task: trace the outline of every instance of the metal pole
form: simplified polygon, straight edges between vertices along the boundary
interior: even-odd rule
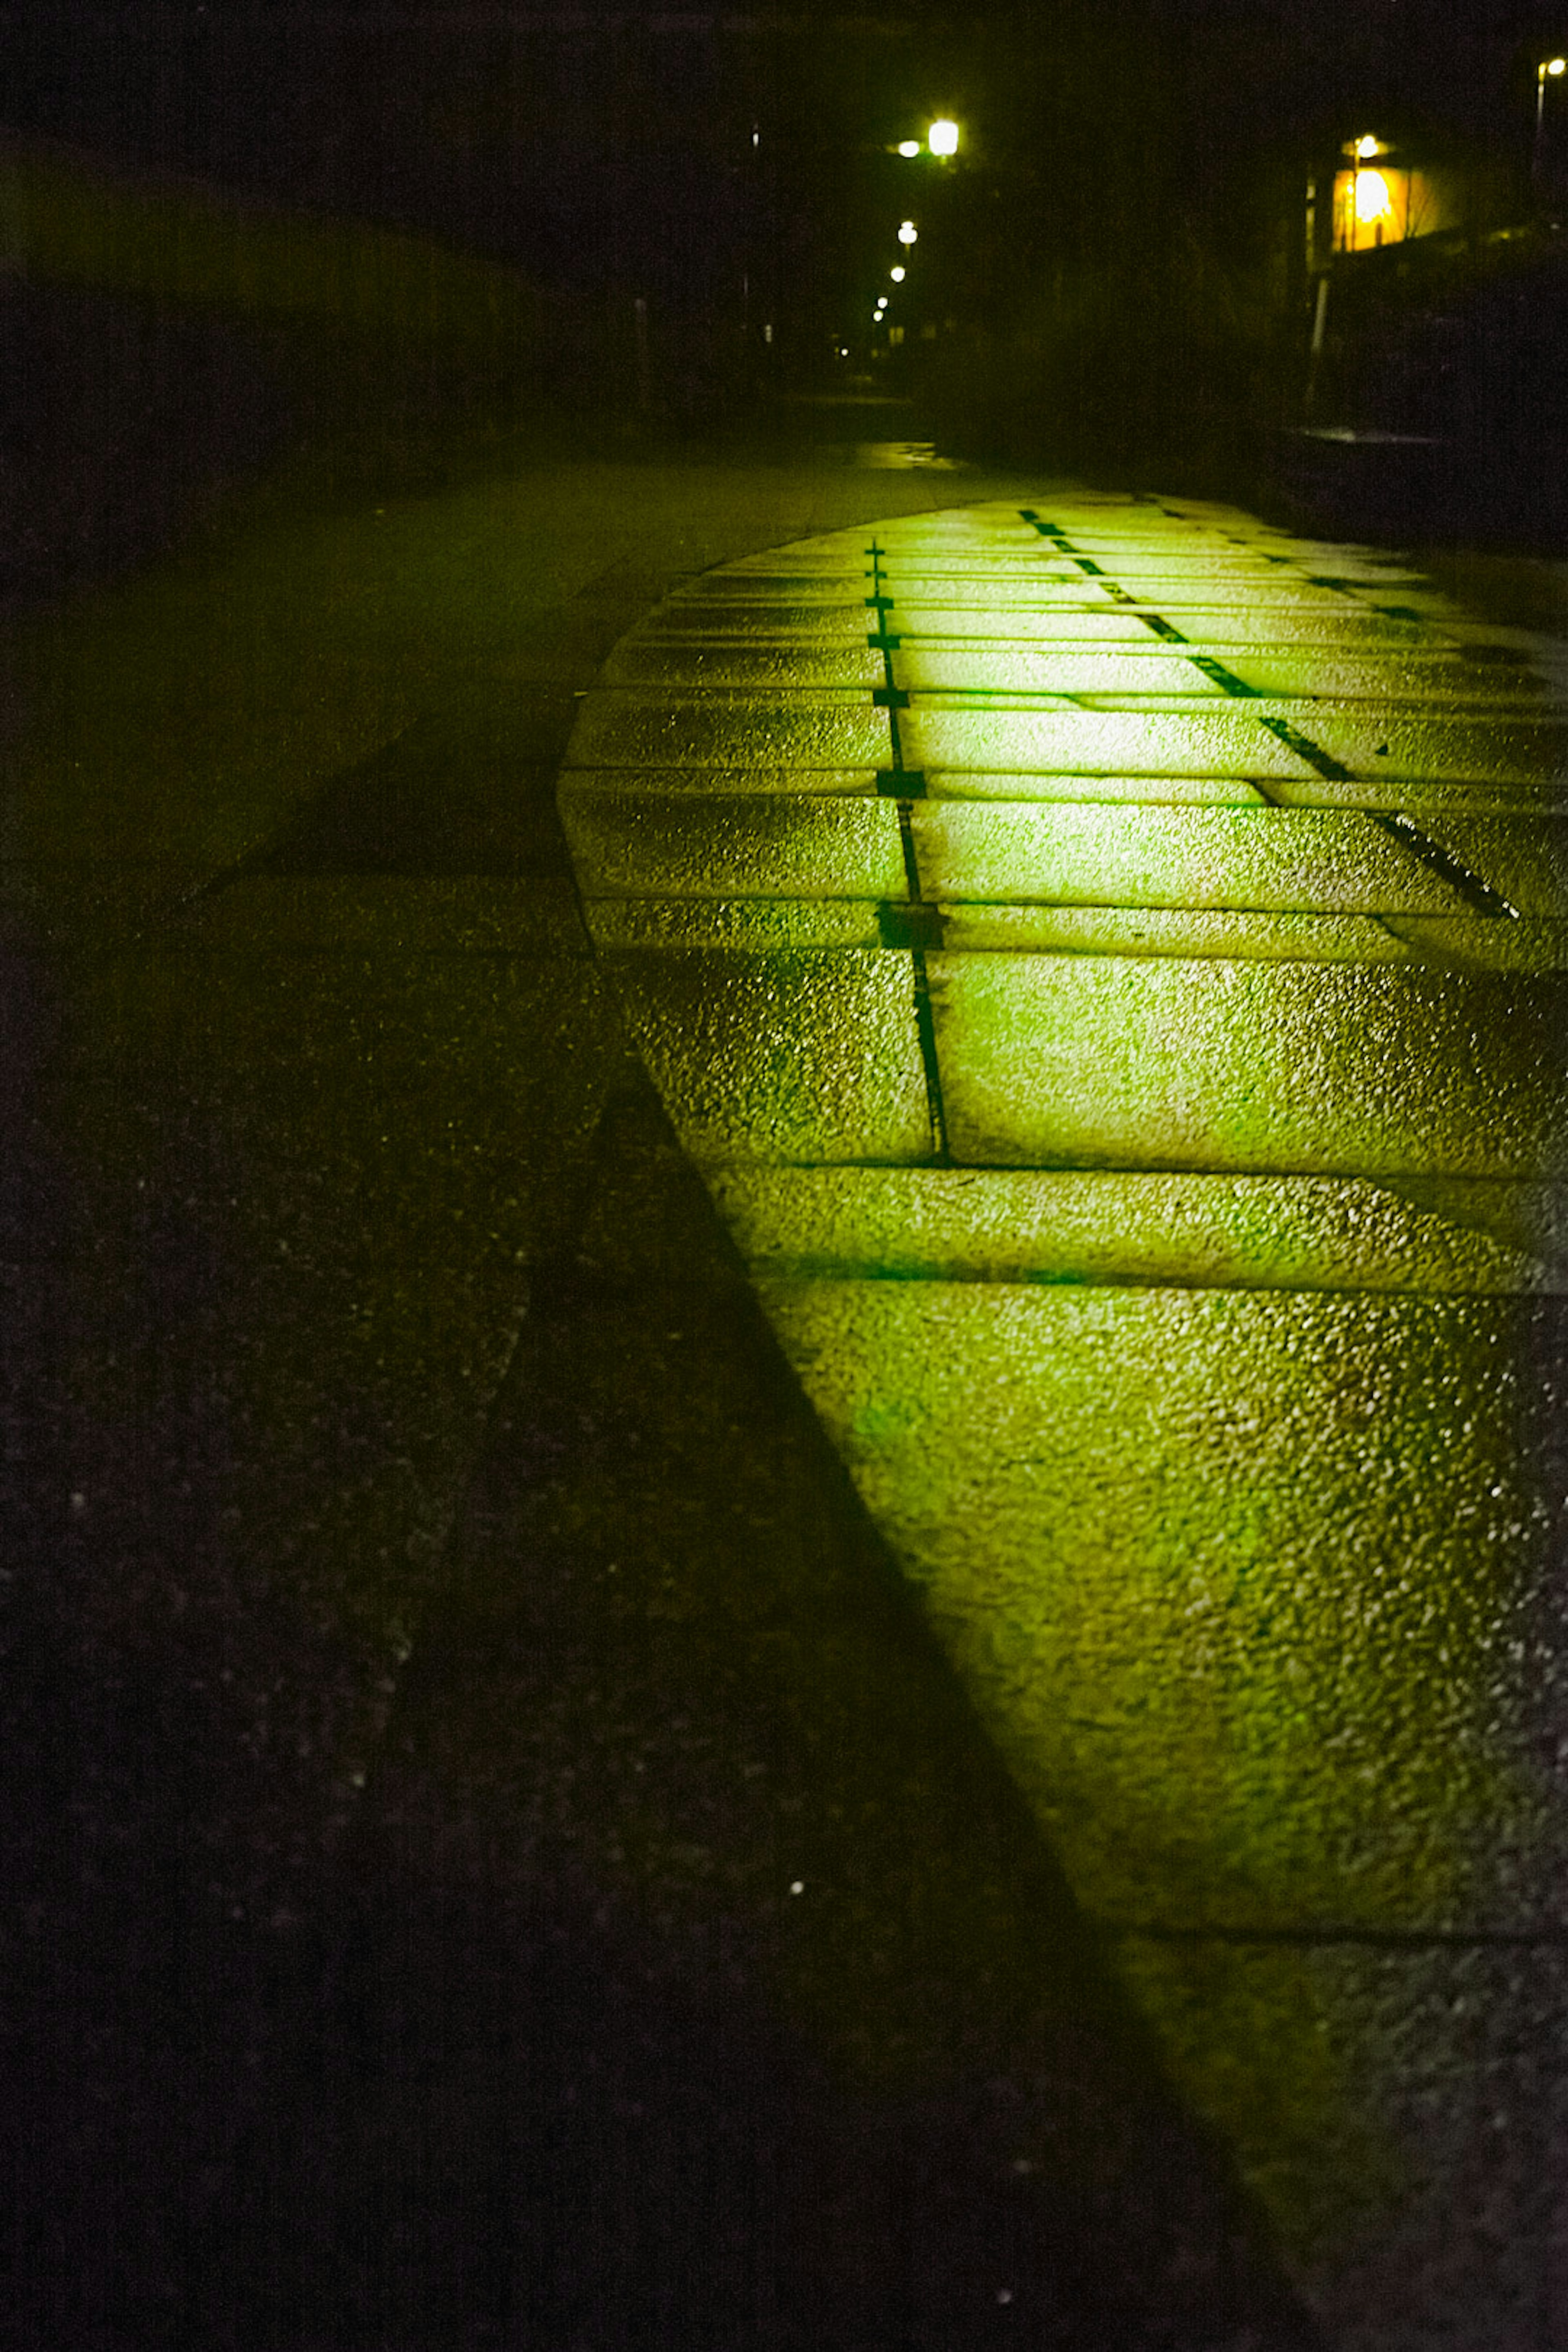
[[[1330,274],[1326,269],[1320,278],[1317,289],[1308,377],[1303,402],[1303,419],[1310,417],[1312,412],[1321,357],[1324,342],[1330,289]]]

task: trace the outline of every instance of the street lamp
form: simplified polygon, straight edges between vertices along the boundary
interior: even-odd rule
[[[1568,58],[1560,56],[1537,63],[1537,96],[1536,126],[1538,138],[1541,131],[1547,79],[1561,78],[1568,69]]]
[[[957,152],[960,135],[958,124],[948,118],[940,118],[929,126],[927,143],[930,152],[934,157],[950,157]]]
[[[918,240],[918,231],[913,222],[907,219],[900,224],[897,233],[899,242],[906,248],[910,247]]]
[[[1357,228],[1375,226],[1377,244],[1383,243],[1382,222],[1392,222],[1394,207],[1390,185],[1382,173],[1364,168],[1372,159],[1385,155],[1391,151],[1375,134],[1366,133],[1346,142],[1340,152],[1351,160],[1351,184],[1349,207],[1344,231],[1344,250],[1354,251],[1358,244]]]
[[[910,139],[899,142],[896,151],[900,157],[910,159],[918,157],[921,152],[921,142],[916,139]]]

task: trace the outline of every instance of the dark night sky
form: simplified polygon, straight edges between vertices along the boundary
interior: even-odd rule
[[[851,284],[868,224],[896,198],[877,176],[886,145],[941,109],[964,121],[970,213],[988,173],[994,245],[1016,257],[1017,283],[1066,237],[1145,246],[1179,212],[1218,250],[1257,219],[1268,177],[1304,181],[1312,159],[1372,118],[1476,143],[1517,163],[1528,142],[1536,43],[1568,36],[1540,5],[1510,0],[1077,0],[970,14],[911,4],[858,14],[797,4],[772,13],[442,5],[97,7],[27,0],[9,11],[5,122],[138,167],[213,180],[292,205],[386,220],[494,255],[575,296],[644,290],[690,314],[714,310],[742,271],[794,289],[804,310],[829,308]]]

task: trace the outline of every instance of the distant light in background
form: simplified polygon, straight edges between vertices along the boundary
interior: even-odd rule
[[[1545,62],[1538,70],[1542,74],[1552,77],[1562,76],[1568,68],[1568,60],[1562,57],[1556,57]]]
[[[1355,194],[1355,208],[1357,220],[1365,223],[1387,218],[1392,215],[1393,206],[1388,184],[1381,173],[1364,172],[1356,174]]]
[[[1358,156],[1368,157],[1376,155],[1380,151],[1380,143],[1374,135],[1365,134],[1355,142],[1355,152]]]
[[[918,231],[912,221],[905,220],[900,225],[897,233],[900,243],[907,247],[911,247],[918,239]]]
[[[907,276],[907,271],[902,265],[893,267],[889,273],[889,277],[894,283],[900,283],[904,281]]]
[[[902,158],[916,158],[921,152],[921,141],[911,139],[899,142],[897,152]]]
[[[959,143],[959,129],[957,123],[949,119],[942,118],[930,124],[927,142],[931,153],[939,156],[950,156],[956,152]]]

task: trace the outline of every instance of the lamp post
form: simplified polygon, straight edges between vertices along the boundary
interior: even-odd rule
[[[1546,183],[1550,175],[1544,170],[1545,154],[1544,110],[1549,82],[1557,82],[1568,70],[1568,58],[1559,55],[1538,61],[1534,136],[1531,152],[1531,173],[1532,190],[1539,203],[1548,193]]]

